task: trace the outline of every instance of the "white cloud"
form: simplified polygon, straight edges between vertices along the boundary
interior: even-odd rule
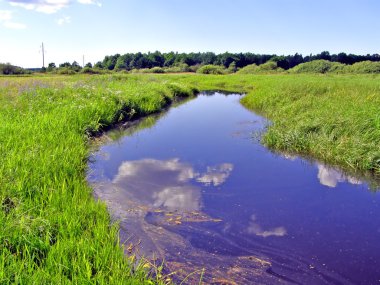
[[[3,26],[10,29],[25,29],[27,25],[20,23],[15,22],[7,21],[3,23]]]
[[[19,23],[12,21],[13,18],[12,11],[6,10],[0,10],[0,24],[6,28],[11,29],[25,29],[26,27],[26,25],[21,23]]]
[[[21,7],[28,10],[33,10],[39,12],[48,14],[52,14],[58,12],[59,10],[68,6],[71,0],[20,0],[11,0],[9,1],[11,5],[17,7]]]
[[[59,19],[56,21],[58,25],[62,26],[62,25],[71,23],[71,18],[70,16],[67,16],[63,17]]]
[[[257,219],[255,215],[253,215],[252,214],[250,223],[248,227],[248,233],[257,235],[265,238],[267,237],[274,236],[281,237],[286,235],[287,233],[285,227],[277,227],[272,229],[266,230],[265,230],[257,223]]]
[[[8,10],[0,10],[0,21],[8,21],[12,19],[12,12]]]
[[[78,0],[78,3],[83,4],[97,5],[99,7],[103,6],[102,5],[100,2],[92,0]]]

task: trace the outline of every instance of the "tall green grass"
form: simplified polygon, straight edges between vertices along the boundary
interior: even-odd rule
[[[264,136],[264,143],[271,148],[311,156],[333,164],[339,165],[349,170],[369,171],[380,175],[380,85],[379,76],[300,76],[268,77],[257,82],[256,90],[242,100],[243,104],[249,108],[255,110],[268,117],[273,123]]]
[[[177,96],[190,96],[195,91],[182,84],[158,82],[147,77],[143,79],[108,76],[88,77],[16,78],[9,79],[0,78],[0,152],[0,175],[1,179],[0,190],[0,284],[136,284],[150,283],[146,270],[142,266],[135,268],[127,257],[124,257],[117,241],[117,226],[112,225],[108,214],[104,205],[94,200],[85,180],[88,152],[88,136],[108,126],[131,117],[156,112],[169,104]]]

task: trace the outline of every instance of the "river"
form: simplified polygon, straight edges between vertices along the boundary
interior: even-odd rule
[[[175,272],[172,279],[193,285],[202,278],[205,283],[224,284],[380,284],[380,194],[362,178],[346,174],[325,164],[292,155],[273,153],[260,143],[260,137],[269,123],[265,119],[246,109],[239,102],[241,95],[209,92],[171,108],[162,114],[151,116],[134,123],[129,123],[129,128],[122,128],[110,131],[101,138],[102,142],[91,155],[87,179],[94,189],[95,197],[105,202],[114,220],[120,222],[120,237],[127,255],[131,253],[157,261],[165,260],[164,272]]]

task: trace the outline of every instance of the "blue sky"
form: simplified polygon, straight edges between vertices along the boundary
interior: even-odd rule
[[[342,52],[361,54],[380,53],[380,0],[216,0],[32,0],[0,0],[0,62],[8,62],[25,67],[42,67],[42,56],[39,50],[42,41],[46,49],[45,63],[53,62],[57,64],[75,60],[81,64],[83,54],[86,62],[96,62],[105,56],[117,53],[159,51],[197,52],[201,51],[226,52],[243,52],[287,54],[301,53],[305,55],[327,50],[333,53]]]

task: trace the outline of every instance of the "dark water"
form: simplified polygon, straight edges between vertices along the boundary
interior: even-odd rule
[[[201,268],[206,268],[202,281],[217,284],[380,284],[380,194],[370,190],[366,183],[320,163],[307,161],[293,156],[273,154],[260,144],[257,138],[266,125],[265,120],[242,107],[239,102],[240,96],[216,94],[212,96],[201,95],[197,98],[170,110],[163,115],[148,118],[126,130],[109,132],[102,140],[106,140],[93,155],[88,178],[95,190],[95,195],[106,202],[114,218],[120,221],[122,240],[125,244],[125,251],[153,258],[166,259],[166,270],[176,272],[174,280],[182,280],[187,276],[185,283],[198,284]]]

